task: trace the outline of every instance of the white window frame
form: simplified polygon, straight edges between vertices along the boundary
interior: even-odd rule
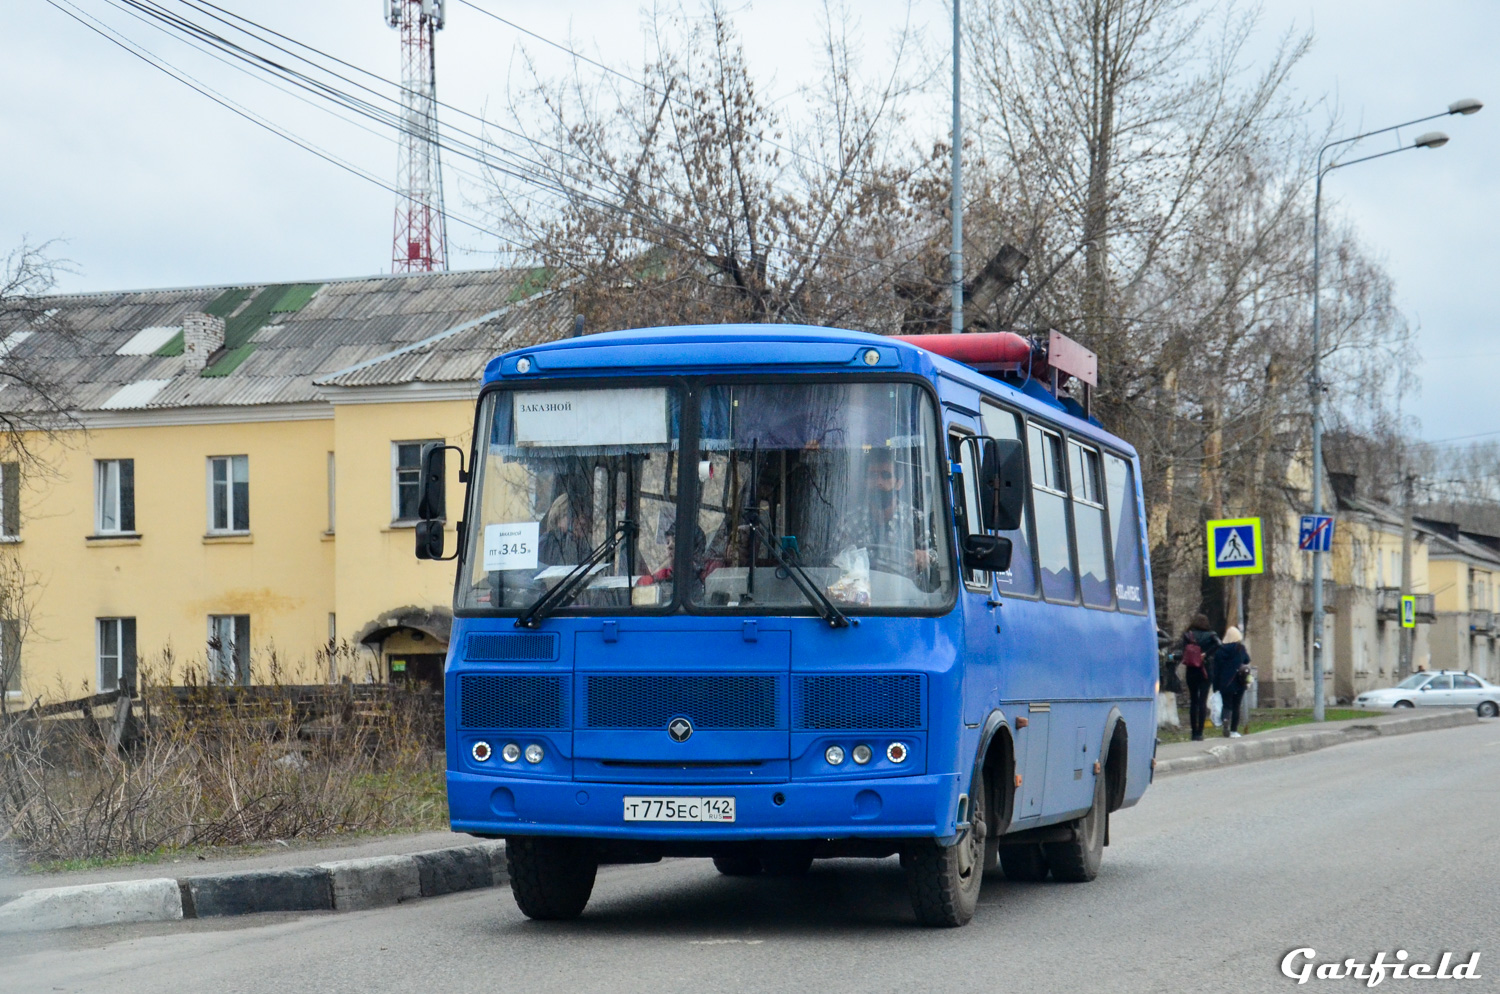
[[[410,481],[410,485],[419,486],[421,473],[420,464],[420,453],[423,446],[431,443],[446,444],[443,439],[433,438],[419,439],[393,440],[391,444],[391,523],[398,525],[412,525],[417,519],[414,513],[411,517],[402,517],[400,513],[401,477],[403,470],[400,464],[400,446],[417,445],[419,463],[415,469],[415,478]],[[406,472],[412,471],[409,467]]]
[[[207,674],[209,682],[221,684],[248,684],[250,623],[250,615],[208,615]],[[238,635],[238,621],[243,617],[246,642],[241,653]],[[218,648],[213,648],[216,640],[219,644]],[[227,640],[222,632],[227,629]],[[240,671],[243,662],[244,672]]]
[[[125,655],[124,622],[133,618],[117,617],[100,617],[95,619],[96,649],[96,688],[101,693],[117,690],[124,675],[123,666]],[[114,635],[114,652],[112,656],[106,656],[104,642],[106,630],[112,630]],[[110,678],[106,681],[106,663],[109,659],[113,662],[109,668]]]
[[[249,534],[249,500],[248,455],[209,456],[207,460],[207,501],[208,533],[212,535],[238,535]],[[234,474],[236,461],[241,461],[245,475],[245,528],[233,528],[237,511],[234,494],[236,480]],[[215,520],[215,490],[219,485],[215,479],[215,468],[218,463],[225,463],[225,526],[219,526]]]
[[[127,535],[136,533],[134,528],[128,529],[121,526],[123,511],[121,476],[120,468],[125,459],[95,459],[95,535]],[[115,524],[112,528],[106,526],[106,512],[112,513]]]

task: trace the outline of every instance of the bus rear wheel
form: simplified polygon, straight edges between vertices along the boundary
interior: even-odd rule
[[[519,837],[506,839],[506,855],[513,896],[519,908],[527,917],[538,920],[569,920],[579,916],[590,898],[597,871],[597,858],[588,842],[576,839],[543,837]]]
[[[1055,880],[1066,882],[1088,882],[1096,878],[1102,859],[1102,852],[1107,823],[1106,775],[1096,774],[1093,801],[1087,814],[1074,825],[1074,839],[1069,842],[1044,844],[1045,856]]]
[[[911,902],[919,924],[930,927],[957,927],[967,924],[974,914],[984,874],[989,807],[986,787],[982,781],[976,784],[971,798],[970,827],[953,845],[943,846],[933,839],[917,840],[903,849],[901,862],[905,870]]]

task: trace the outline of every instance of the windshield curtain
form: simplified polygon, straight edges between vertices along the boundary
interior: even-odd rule
[[[940,492],[935,412],[927,394],[913,383],[827,383],[719,385],[703,389],[700,412],[699,493],[693,557],[694,578],[687,595],[701,608],[802,613],[816,609],[774,553],[772,543],[841,609],[937,609],[952,599],[954,573]]]
[[[649,610],[672,603],[672,562],[677,500],[676,479],[681,403],[680,392],[665,386],[619,388],[578,387],[529,391],[499,391],[487,395],[481,415],[481,430],[466,552],[458,599],[459,608],[522,610],[564,579],[623,527],[630,534],[594,567],[561,609]]]

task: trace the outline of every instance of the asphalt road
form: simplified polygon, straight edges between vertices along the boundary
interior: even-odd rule
[[[521,917],[506,890],[475,892],[363,913],[268,916],[74,931],[0,941],[0,991],[105,991],[120,994],[196,991],[507,992],[924,991],[1249,991],[1294,989],[1278,968],[1288,950],[1312,946],[1322,962],[1407,950],[1412,962],[1480,951],[1479,981],[1437,984],[1387,979],[1383,989],[1500,990],[1500,721],[1456,729],[1355,743],[1306,755],[1163,779],[1136,808],[1116,814],[1100,877],[1090,885],[986,883],[976,920],[964,930],[932,931],[915,926],[896,860],[820,862],[805,880],[721,879],[706,860],[604,869],[585,917],[571,924],[537,924]],[[1313,980],[1302,990],[1347,989],[1357,981]]]

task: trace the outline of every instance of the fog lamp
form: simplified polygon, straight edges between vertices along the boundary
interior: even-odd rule
[[[825,759],[831,765],[839,765],[844,761],[845,755],[844,750],[839,746],[833,745],[828,747],[825,753]]]
[[[541,762],[544,756],[544,751],[540,745],[533,743],[526,748],[525,753],[526,761],[531,764],[537,764]]]
[[[506,763],[515,763],[520,757],[521,751],[519,746],[514,743],[509,743],[502,748],[502,757]]]
[[[872,754],[870,748],[864,744],[860,744],[855,746],[852,752],[852,757],[855,763],[862,765],[866,764],[870,761]]]

